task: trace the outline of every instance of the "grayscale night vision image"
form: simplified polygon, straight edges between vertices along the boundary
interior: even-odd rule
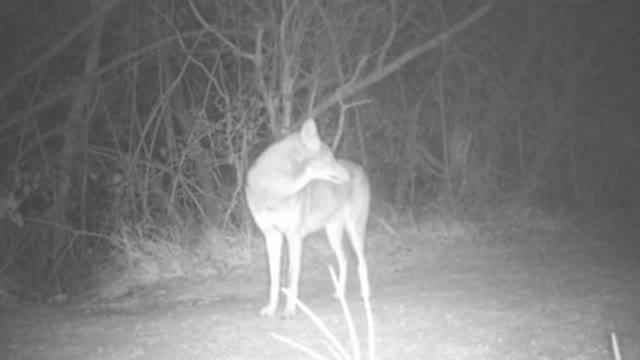
[[[339,359],[528,360],[533,359],[640,360],[640,1],[582,0],[2,0],[0,7],[0,360]]]

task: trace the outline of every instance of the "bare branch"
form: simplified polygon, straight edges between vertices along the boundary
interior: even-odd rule
[[[338,100],[340,105],[340,109],[338,125],[338,129],[334,137],[332,144],[332,149],[334,152],[336,151],[344,130],[344,124],[346,120],[345,114],[347,110],[351,108],[369,103],[371,101],[368,99],[361,100],[346,104],[345,104],[342,98]]]
[[[404,53],[390,63],[379,68],[360,81],[356,82],[351,81],[348,83],[339,87],[334,93],[317,107],[316,107],[310,116],[316,116],[335,104],[341,98],[347,97],[354,94],[383,79],[393,73],[412,60],[423,53],[438,46],[440,43],[451,38],[488,13],[493,7],[494,3],[487,3],[479,8],[476,12],[452,27],[447,31],[442,33],[428,41],[409,50]]]
[[[200,12],[193,3],[193,0],[188,0],[189,4],[195,17],[201,24],[205,29],[211,32],[217,37],[226,45],[231,48],[233,52],[241,57],[248,59],[255,62],[255,59],[253,54],[243,51],[235,44],[232,42],[217,29],[207,22],[204,18]]]
[[[94,72],[85,76],[78,81],[61,90],[58,90],[31,106],[26,111],[13,115],[4,121],[0,127],[0,133],[16,125],[18,121],[24,117],[42,110],[54,104],[72,94],[93,79],[137,57],[142,56],[170,43],[178,39],[178,36],[170,36],[163,39],[161,39],[138,50],[127,54],[114,60],[98,69]],[[182,38],[193,36],[201,36],[202,30],[182,34]]]
[[[332,27],[327,14],[323,7],[315,0],[314,4],[327,31],[329,39],[329,43],[331,47],[331,51],[334,55],[333,57],[336,69],[339,77],[340,83],[344,83],[344,74],[340,65],[339,53],[339,49],[337,45],[337,41],[336,37],[335,32]],[[317,81],[316,81],[314,85],[317,85]]]
[[[57,43],[48,51],[29,64],[21,71],[17,73],[0,88],[0,99],[4,98],[22,78],[29,74],[40,67],[47,62],[76,38],[80,34],[82,33],[98,19],[103,16],[106,12],[121,0],[105,1],[105,5],[100,8],[93,14],[84,21],[79,24]]]
[[[362,57],[357,65],[351,80],[346,84],[347,88],[351,86],[356,83],[359,77],[362,70],[366,64],[368,57],[364,56],[365,57]]]
[[[382,67],[386,59],[387,53],[395,38],[397,31],[397,24],[396,13],[397,5],[395,0],[391,0],[391,8],[389,16],[392,19],[391,24],[391,28],[379,55],[377,58],[377,68]]]

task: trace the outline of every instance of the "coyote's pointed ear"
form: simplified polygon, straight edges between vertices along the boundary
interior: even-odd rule
[[[321,141],[319,137],[316,124],[314,118],[308,118],[304,123],[300,131],[300,137],[304,145],[309,149],[313,151],[318,151],[321,147]]]

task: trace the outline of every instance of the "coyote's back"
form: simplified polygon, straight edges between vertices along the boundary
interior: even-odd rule
[[[256,161],[248,173],[246,191],[249,208],[265,238],[268,256],[270,279],[269,303],[260,312],[264,315],[274,315],[278,302],[281,252],[283,236],[287,239],[289,254],[289,280],[291,295],[287,300],[284,316],[289,317],[295,313],[295,301],[297,297],[300,268],[300,259],[303,238],[313,232],[325,229],[330,244],[336,254],[339,270],[337,296],[345,295],[347,260],[342,243],[343,234],[346,229],[358,261],[358,269],[362,297],[368,298],[370,294],[367,267],[364,254],[364,242],[370,202],[370,188],[368,179],[362,167],[348,160],[336,160],[328,146],[321,141],[314,121],[310,119],[305,122],[301,130],[271,145]]]

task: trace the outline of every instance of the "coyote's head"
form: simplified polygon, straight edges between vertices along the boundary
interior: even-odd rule
[[[294,166],[296,171],[308,182],[315,180],[324,180],[339,184],[346,182],[350,179],[349,172],[337,162],[331,150],[319,137],[316,124],[313,119],[308,119],[304,123],[300,131],[293,135],[297,136],[297,154],[293,154],[296,158],[297,162]]]

